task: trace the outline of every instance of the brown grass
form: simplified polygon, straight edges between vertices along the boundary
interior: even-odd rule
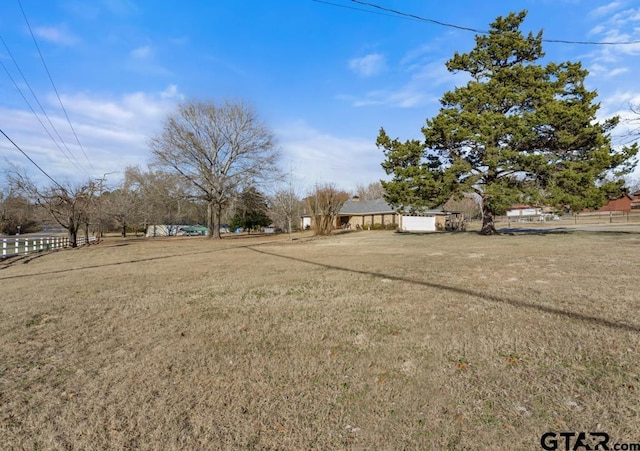
[[[546,431],[606,431],[614,441],[640,441],[640,296],[637,289],[640,234],[592,233],[482,237],[472,234],[399,235],[388,232],[357,232],[324,239],[268,242],[264,237],[216,241],[200,238],[112,241],[100,245],[0,263],[0,448],[10,449],[540,449],[539,438]]]

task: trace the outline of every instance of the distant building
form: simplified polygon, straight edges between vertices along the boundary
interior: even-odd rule
[[[507,209],[506,214],[509,220],[516,221],[529,221],[538,220],[542,217],[543,213],[543,209],[539,207],[535,207],[525,204],[517,204]]]
[[[624,192],[623,195],[616,199],[612,199],[604,206],[597,210],[599,212],[604,212],[617,211],[628,212],[632,209],[632,205],[634,202],[634,198],[630,195]],[[640,208],[640,204],[639,206],[634,208]],[[636,201],[640,200],[640,199],[636,199]]]

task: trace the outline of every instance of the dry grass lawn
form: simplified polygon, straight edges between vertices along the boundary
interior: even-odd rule
[[[640,295],[638,290],[640,233],[578,233],[485,237],[472,234],[401,235],[388,232],[355,232],[322,239],[251,238],[210,241],[200,237],[130,241],[112,240],[99,245],[0,262],[0,449],[319,449],[540,449],[540,436],[547,431],[608,431],[612,441],[640,443]]]

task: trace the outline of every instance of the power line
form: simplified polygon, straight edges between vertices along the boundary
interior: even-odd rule
[[[406,19],[417,20],[409,17],[399,17],[396,15],[383,13],[383,12],[372,11],[367,9],[360,8],[331,2],[322,0],[311,0],[314,2],[328,5],[341,8],[354,10],[356,11],[365,12],[378,15],[390,17],[402,18]]]
[[[48,122],[60,141],[66,149],[66,151],[60,147],[60,145],[51,134],[49,130],[42,121],[22,91],[1,59],[0,64],[3,68],[16,89],[43,128],[56,146],[63,154],[72,165],[89,175],[87,171],[82,166],[75,156],[71,151],[63,139],[36,95],[17,62],[1,35],[0,34],[0,39],[16,68]],[[72,157],[75,162],[75,164],[71,159]]]
[[[389,13],[397,17],[407,18],[430,23],[437,25],[480,34],[489,34],[489,31],[440,21],[385,7],[369,2],[358,0],[350,0],[351,2]],[[640,40],[614,42],[610,41],[578,41],[559,39],[547,39],[543,38],[541,42],[583,45],[607,45],[611,46],[620,45],[629,45],[640,44]],[[320,0],[312,0],[312,1],[338,7],[359,10],[357,11],[373,12],[357,8],[350,8],[346,5],[342,5]]]
[[[34,34],[21,3],[21,0],[18,0],[18,3],[22,12],[23,16],[39,54],[42,63],[50,81],[52,85],[57,98],[63,111],[69,125],[78,144],[91,168],[95,169],[91,163],[84,148],[80,142],[75,129],[72,124],[69,116],[64,106],[54,82],[45,61],[42,53],[38,45]]]
[[[12,144],[38,169],[49,179],[57,186],[62,189],[65,189],[57,182],[43,169],[24,151],[0,128],[0,133]]]
[[[403,12],[389,8],[383,7],[379,5],[367,2],[356,0],[351,0],[352,2],[384,11],[393,13],[393,14],[417,20],[431,23],[442,26],[458,29],[465,31],[469,31],[484,34],[488,34],[488,31],[447,23],[432,19],[426,18],[412,14]]]

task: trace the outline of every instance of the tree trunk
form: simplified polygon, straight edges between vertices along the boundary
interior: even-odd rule
[[[76,248],[77,246],[77,227],[75,226],[70,226],[68,229],[69,236],[70,242],[72,248]]]
[[[207,203],[207,216],[206,220],[207,230],[207,237],[211,240],[214,236],[214,223],[213,219],[214,213],[214,207],[213,202],[214,201],[210,200]]]
[[[121,236],[124,238],[126,238],[126,226],[127,228],[126,222],[123,221],[122,224]]]
[[[487,205],[483,201],[483,222],[482,227],[480,233],[482,235],[493,235],[498,233],[495,227],[494,218],[494,214]]]
[[[222,210],[222,206],[220,203],[217,207],[216,217],[215,231],[216,235],[215,236],[216,238],[221,239],[221,224]]]
[[[212,215],[209,216],[208,221],[211,221],[211,225],[209,234],[209,238],[214,238],[221,239],[220,228],[220,224],[222,213],[222,206],[218,204],[214,206],[212,201],[210,205],[211,207],[211,211]]]
[[[291,242],[292,238],[292,220],[291,216],[289,216],[287,217],[288,225],[288,238]]]

